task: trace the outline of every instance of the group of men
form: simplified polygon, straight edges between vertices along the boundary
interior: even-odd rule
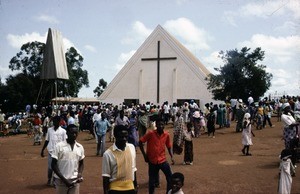
[[[40,155],[44,157],[44,151],[47,147],[48,155],[48,185],[55,185],[57,193],[79,193],[79,184],[82,180],[82,175],[84,164],[84,147],[76,141],[78,133],[78,127],[73,124],[68,124],[66,130],[59,126],[60,116],[55,116],[52,120],[54,125],[47,130],[44,144]],[[102,166],[103,190],[105,194],[126,193],[137,193],[138,187],[136,173],[136,147],[132,144],[128,143],[128,127],[123,125],[115,125],[113,133],[115,141],[102,155]],[[156,124],[156,130],[151,130],[139,139],[139,146],[146,163],[148,163],[149,173],[149,193],[154,193],[155,188],[159,183],[159,169],[164,173],[167,181],[167,191],[172,190],[171,181],[172,171],[167,159],[165,151],[166,146],[174,165],[173,155],[171,147],[172,146],[170,137],[168,133],[164,131],[164,124],[163,117],[157,116],[155,120]],[[97,145],[97,153],[102,152]],[[100,141],[101,131],[97,135]],[[144,147],[144,143],[148,143],[145,151]]]

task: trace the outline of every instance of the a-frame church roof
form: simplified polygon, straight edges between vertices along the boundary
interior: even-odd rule
[[[140,64],[142,58],[156,55],[156,47],[152,46],[158,41],[163,43],[164,52],[163,56],[170,55],[175,55],[178,60],[175,62],[165,62],[170,66],[175,64],[174,71],[175,71],[174,75],[170,75],[170,79],[166,82],[188,82],[189,76],[179,74],[189,68],[189,73],[196,77],[196,84],[194,84],[195,80],[192,80],[191,89],[193,89],[192,84],[197,85],[198,89],[201,90],[202,96],[198,96],[193,94],[188,95],[186,94],[181,95],[182,88],[186,87],[169,83],[173,91],[169,91],[170,95],[162,95],[157,103],[160,103],[164,101],[175,102],[179,99],[196,99],[209,101],[212,97],[211,95],[207,90],[205,78],[210,74],[209,70],[186,48],[175,38],[162,27],[159,24],[144,42],[118,73],[101,95],[99,100],[102,102],[118,104],[124,102],[125,99],[138,99],[139,103],[144,103],[148,101],[156,102],[155,97],[148,96],[148,90],[151,90],[153,84],[148,86],[147,82],[153,80],[154,76],[150,80],[143,68],[150,68]],[[169,76],[165,73],[160,75],[163,81],[164,77]],[[180,66],[185,65],[184,70],[179,70]],[[155,96],[156,91],[154,89],[151,94]],[[155,65],[152,65],[153,69],[150,70],[156,71]],[[181,80],[184,76],[188,80]],[[179,72],[175,72],[177,68]],[[159,87],[158,90],[162,90]],[[130,92],[127,90],[133,90]],[[171,88],[167,86],[166,88]],[[169,89],[164,89],[164,91]]]

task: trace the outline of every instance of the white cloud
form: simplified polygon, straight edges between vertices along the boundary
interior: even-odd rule
[[[119,56],[117,64],[114,67],[116,71],[117,69],[117,73],[118,72],[122,69],[129,59],[133,56],[136,51],[137,50],[131,50],[131,51],[127,53],[123,53]]]
[[[9,45],[13,47],[13,48],[20,49],[22,45],[27,43],[30,42],[36,41],[44,43],[46,43],[47,36],[47,32],[43,35],[40,34],[36,32],[32,32],[31,34],[27,33],[23,34],[25,35],[19,35],[9,34],[8,33],[7,38]],[[67,38],[63,38],[64,48],[66,50],[71,47],[75,47],[73,43],[68,39]],[[78,48],[77,51],[79,52]]]
[[[213,74],[219,73],[213,69],[215,68],[218,68],[222,66],[224,66],[224,62],[223,61],[219,56],[219,52],[217,51],[213,52],[209,55],[210,56],[204,57],[202,59],[202,60],[208,70]]]
[[[300,25],[295,23],[296,22],[290,21],[285,21],[283,25],[279,26],[274,29],[277,32],[282,33],[289,32],[291,34],[299,34],[299,32],[300,28],[299,30]]]
[[[247,3],[246,5],[242,6],[236,11],[225,11],[224,13],[224,17],[229,24],[235,26],[237,26],[235,20],[236,19],[240,19],[240,17],[248,18],[257,17],[262,18],[266,18],[275,16],[290,15],[292,19],[296,20],[296,21],[300,19],[300,1],[298,0],[285,0],[287,1],[279,0],[270,0],[268,1],[258,1]]]
[[[7,38],[9,45],[13,47],[14,48],[20,49],[23,44],[34,41],[37,41],[45,43],[46,41],[46,34],[42,35],[36,32],[32,32],[31,34],[27,33],[26,33],[23,35],[17,35],[9,34],[8,33]]]
[[[299,74],[296,73],[299,72],[299,61],[295,60],[300,57],[300,36],[277,37],[260,34],[254,34],[250,40],[238,43],[239,48],[246,46],[254,50],[257,47],[261,47],[264,52],[265,50],[265,58],[261,63],[267,66],[266,72],[272,73],[273,77],[271,81],[271,87],[269,91],[270,93],[279,92],[281,93],[286,92],[286,94],[294,95],[299,94]]]
[[[89,51],[95,53],[97,53],[97,49],[94,47],[90,45],[85,45],[84,48]]]
[[[253,49],[257,47],[261,47],[263,51],[265,51],[266,60],[268,60],[272,61],[276,64],[282,64],[288,62],[290,62],[295,56],[299,56],[300,54],[300,36],[278,37],[271,36],[267,36],[262,34],[256,34],[252,36],[251,40],[238,43],[238,46],[241,47],[247,46]]]
[[[300,4],[299,0],[290,0],[286,1],[279,0],[271,1],[258,1],[255,3],[251,2],[240,8],[239,12],[242,16],[246,16],[246,17],[250,16],[263,17],[263,18],[275,15],[280,16],[286,14],[292,14],[293,18],[295,19],[300,18],[300,13],[299,15],[300,9]]]
[[[145,27],[145,26],[142,22],[138,21],[137,21],[133,23],[131,32],[122,40],[121,41],[122,44],[140,44],[151,34],[152,30]]]
[[[58,24],[60,23],[58,19],[56,19],[56,17],[43,14],[39,15],[37,18],[36,16],[36,20],[49,23],[52,24]]]
[[[176,20],[170,20],[166,22],[164,26],[168,31],[169,32],[176,37],[183,39],[182,43],[192,52],[196,52],[200,50],[209,50],[210,48],[208,42],[214,39],[203,29],[201,29],[193,24],[189,19],[185,18],[179,18]]]

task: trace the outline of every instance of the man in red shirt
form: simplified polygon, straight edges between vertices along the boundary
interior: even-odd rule
[[[167,183],[167,193],[171,188],[171,179],[172,173],[170,165],[167,161],[165,151],[165,147],[167,147],[169,153],[172,161],[172,165],[175,163],[173,158],[173,154],[171,148],[171,142],[169,134],[166,132],[164,132],[164,123],[160,116],[156,120],[156,124],[157,130],[149,131],[147,134],[140,138],[139,145],[141,151],[144,157],[145,161],[149,166],[148,170],[149,172],[149,194],[153,194],[155,189],[155,183],[159,174],[159,170],[162,170],[166,177]],[[147,143],[147,152],[145,152],[144,147],[144,143],[148,142]]]

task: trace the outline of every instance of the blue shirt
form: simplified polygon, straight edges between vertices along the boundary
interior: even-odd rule
[[[102,120],[101,118],[100,120],[96,121],[96,134],[99,135],[105,135],[107,130],[107,128],[111,126],[107,119]]]

